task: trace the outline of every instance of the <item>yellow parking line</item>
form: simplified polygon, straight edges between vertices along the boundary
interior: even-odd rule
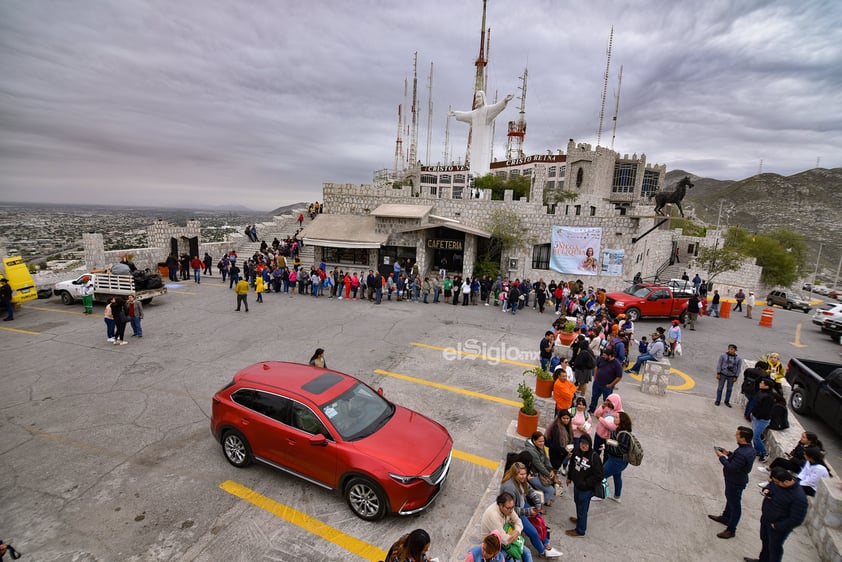
[[[496,461],[461,451],[453,450],[452,453],[454,458],[455,458],[494,470],[498,468],[500,461]]]
[[[220,484],[221,489],[254,505],[280,518],[341,547],[349,552],[367,560],[374,561],[383,560],[386,556],[387,552],[378,547],[360,540],[324,523],[293,508],[275,501],[233,481],[228,480]]]
[[[22,308],[42,311],[55,312],[67,314],[81,315],[85,315],[82,310],[66,310],[51,308],[42,307],[34,306],[27,306]],[[77,308],[81,309],[81,306]]]
[[[675,368],[670,368],[670,374],[674,373],[680,376],[684,381],[684,383],[680,385],[671,385],[667,386],[667,389],[677,391],[683,391],[692,389],[695,385],[695,382],[693,378],[687,374]],[[642,381],[642,375],[636,375],[632,373],[623,373],[636,381]]]
[[[0,327],[1,330],[18,333],[34,335],[40,335],[40,332],[36,332],[19,329],[13,328],[4,327]]]
[[[528,363],[510,360],[473,353],[459,350],[452,348],[439,347],[415,342],[410,342],[410,345],[434,350],[457,354],[461,356],[478,358],[489,361],[493,363],[502,363],[531,368],[537,365],[533,363]]]
[[[518,401],[514,401],[501,398],[495,396],[489,395],[429,381],[405,375],[399,374],[377,369],[375,373],[428,386],[482,399],[512,406],[520,407],[522,403]]]

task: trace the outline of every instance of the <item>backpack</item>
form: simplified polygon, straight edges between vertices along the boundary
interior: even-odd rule
[[[644,456],[644,451],[642,446],[634,434],[630,432],[624,432],[629,434],[630,438],[629,450],[627,454],[627,459],[630,465],[635,466],[640,466]]]

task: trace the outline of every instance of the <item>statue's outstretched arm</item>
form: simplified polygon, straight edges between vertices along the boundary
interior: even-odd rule
[[[449,116],[455,117],[456,120],[468,123],[472,123],[472,119],[474,111],[452,111],[448,112]]]

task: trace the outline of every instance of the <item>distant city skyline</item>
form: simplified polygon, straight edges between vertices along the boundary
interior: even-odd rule
[[[9,0],[0,5],[0,164],[0,191],[3,201],[215,208],[234,206],[265,212],[292,202],[320,200],[322,183],[371,183],[374,170],[393,167],[399,103],[407,116],[412,99],[404,100],[404,79],[412,86],[413,53],[418,52],[418,160],[442,163],[447,111],[470,109],[483,1],[376,2],[249,2],[105,3],[86,0],[71,3]],[[528,66],[526,154],[540,154],[565,148],[568,138],[595,145],[610,29],[615,28],[601,145],[610,147],[619,68],[624,66],[615,151],[647,155],[648,162],[723,180],[745,178],[761,171],[789,175],[815,167],[842,168],[842,3],[828,1],[762,0],[699,2],[662,0],[571,4],[546,0],[516,4],[489,0],[487,25],[491,30],[488,100],[519,94],[520,77]],[[517,119],[517,97],[497,119],[494,158],[505,158],[505,122]],[[450,120],[451,160],[464,159],[468,127]],[[429,158],[427,151],[428,77],[433,62],[433,115]]]

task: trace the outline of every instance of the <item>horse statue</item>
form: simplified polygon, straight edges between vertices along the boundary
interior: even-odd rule
[[[679,211],[682,218],[685,217],[681,206],[681,202],[685,196],[687,189],[694,187],[690,180],[689,176],[685,176],[675,187],[673,191],[659,191],[654,195],[655,201],[655,213],[659,215],[665,215],[666,213],[662,212],[665,206],[670,203],[675,204]]]

